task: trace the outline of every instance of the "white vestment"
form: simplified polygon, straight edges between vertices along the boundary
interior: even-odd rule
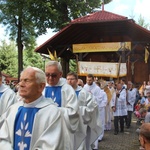
[[[134,108],[134,104],[136,99],[136,89],[131,89],[133,90],[127,90],[127,102],[128,100],[127,109],[129,111],[133,111]]]
[[[0,98],[0,116],[13,104],[16,102],[17,102],[17,100],[15,92],[9,87],[3,84],[0,86],[0,93],[2,93],[1,97]]]
[[[76,94],[73,88],[68,84],[66,82],[64,79],[60,79],[56,86],[57,88],[57,86],[61,87],[61,107],[59,107],[59,108],[64,116],[65,121],[69,131],[70,137],[71,135],[70,140],[70,142],[72,142],[72,150],[74,149],[73,147],[75,147],[74,142],[74,134],[76,131],[78,127],[79,121],[78,106],[78,102]],[[46,84],[47,87],[52,87],[48,84]],[[45,95],[45,89],[43,92],[43,95]]]
[[[114,106],[116,107],[116,111],[114,112],[113,113],[114,116],[126,116],[127,114],[126,98],[126,91],[127,90],[123,89],[120,91],[120,95],[118,99],[118,96],[116,99],[116,92],[114,92],[111,103],[111,107],[115,107]]]
[[[102,140],[103,136],[104,136],[105,122],[105,115],[106,111],[105,113],[105,108],[107,104],[108,100],[107,102],[107,95],[105,91],[103,90],[101,90],[101,99],[103,99],[99,102],[98,107],[99,105],[100,116],[101,121],[102,119],[102,129],[103,129],[101,134],[98,139],[101,140]]]
[[[68,137],[66,130],[67,131],[68,130],[65,123],[64,124],[64,119],[59,110],[57,106],[53,103],[51,99],[46,99],[46,98],[42,96],[35,101],[29,104],[25,104],[22,100],[13,105],[8,109],[4,115],[5,115],[5,119],[3,124],[0,130],[0,149],[7,150],[13,150],[14,140],[14,132],[16,115],[20,106],[35,108],[33,107],[39,108],[39,110],[35,115],[33,125],[33,129],[31,134],[30,149],[28,150],[72,150],[71,147]],[[24,122],[23,124],[22,122],[21,129],[23,129]],[[26,150],[23,146],[20,150]]]
[[[110,130],[108,129],[111,129],[111,119],[112,120],[114,120],[113,111],[111,107],[111,102],[112,104],[111,100],[112,102],[113,95],[115,92],[115,91],[114,87],[110,87],[112,88],[108,87],[111,93],[111,99],[109,105],[110,109],[110,113],[111,117],[110,115],[111,118],[108,122],[110,122],[110,123],[107,124],[109,124],[108,127],[108,128],[107,127],[106,125],[106,129]]]
[[[76,92],[78,96],[79,109],[80,119],[81,117],[79,131],[75,134],[75,138],[76,140],[80,140],[79,135],[78,133],[80,132],[80,134],[83,133],[86,135],[84,136],[82,136],[84,141],[83,142],[78,149],[79,150],[87,150],[91,148],[91,144],[93,143],[100,133],[101,131],[101,123],[99,122],[98,107],[97,103],[91,93],[88,92],[83,88],[79,86],[78,86],[76,90]],[[87,130],[87,128],[90,128],[90,133],[94,135],[89,136]],[[95,130],[96,129],[98,130]],[[93,133],[94,132],[96,133]]]
[[[96,101],[98,106],[99,106],[100,102],[101,104],[102,99],[101,94],[101,90],[99,86],[98,87],[94,81],[92,85],[85,84],[84,86],[84,90],[85,88],[88,92],[92,93],[92,94],[94,97]],[[99,127],[102,129],[98,132],[97,137],[97,138],[95,138],[96,143],[99,141],[98,140],[99,135],[100,136],[103,131],[102,122],[102,120],[100,118],[100,113],[99,108],[97,113],[99,117],[99,119],[97,119],[97,122],[99,122]],[[98,148],[98,145],[96,144],[95,147],[93,148]],[[94,131],[96,128],[94,130],[94,128],[90,131]],[[92,124],[94,125],[94,121]],[[92,132],[91,135],[92,137]],[[98,128],[97,129],[98,131]]]

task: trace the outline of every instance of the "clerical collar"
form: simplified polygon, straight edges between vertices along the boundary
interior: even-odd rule
[[[30,103],[25,103],[24,101],[24,107],[35,107],[41,100],[43,96],[40,96],[38,99]]]

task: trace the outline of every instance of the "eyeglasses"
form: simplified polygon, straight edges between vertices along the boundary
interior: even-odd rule
[[[66,80],[75,80],[75,78],[69,78]]]
[[[57,74],[55,74],[45,73],[46,77],[50,78],[48,77],[55,78],[57,77]]]

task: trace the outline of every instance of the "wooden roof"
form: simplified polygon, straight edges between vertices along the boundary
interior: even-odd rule
[[[127,20],[127,17],[122,16],[120,15],[105,11],[99,11],[82,17],[80,18],[75,19],[71,21],[72,25],[74,22],[75,24],[78,23],[90,23],[94,22],[92,23],[97,22],[111,21],[120,20]]]
[[[74,57],[74,55],[70,50],[68,51],[69,48],[72,48],[72,44],[89,43],[111,42],[124,42],[129,41],[134,42],[149,43],[150,41],[150,31],[140,26],[134,22],[134,20],[128,18],[120,15],[109,12],[103,10],[76,19],[71,21],[66,27],[61,30],[48,40],[44,43],[35,49],[35,51],[41,53],[48,54],[48,52],[47,48],[49,48],[52,52],[56,49],[58,57],[63,57],[69,59],[70,57]]]

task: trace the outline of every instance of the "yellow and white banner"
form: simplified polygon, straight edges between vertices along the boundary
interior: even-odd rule
[[[99,62],[93,62],[79,61],[78,64],[78,75],[81,76],[86,76],[88,74],[93,74],[94,76],[109,77],[117,78],[118,77],[119,63],[115,63]],[[121,63],[120,66],[120,70],[119,77],[121,77],[126,76],[127,72],[126,63]]]
[[[108,43],[94,43],[78,44],[73,44],[73,53],[80,53],[87,52],[85,53],[90,52],[115,52],[119,50],[120,49],[126,49],[131,50],[131,42],[110,42]]]

